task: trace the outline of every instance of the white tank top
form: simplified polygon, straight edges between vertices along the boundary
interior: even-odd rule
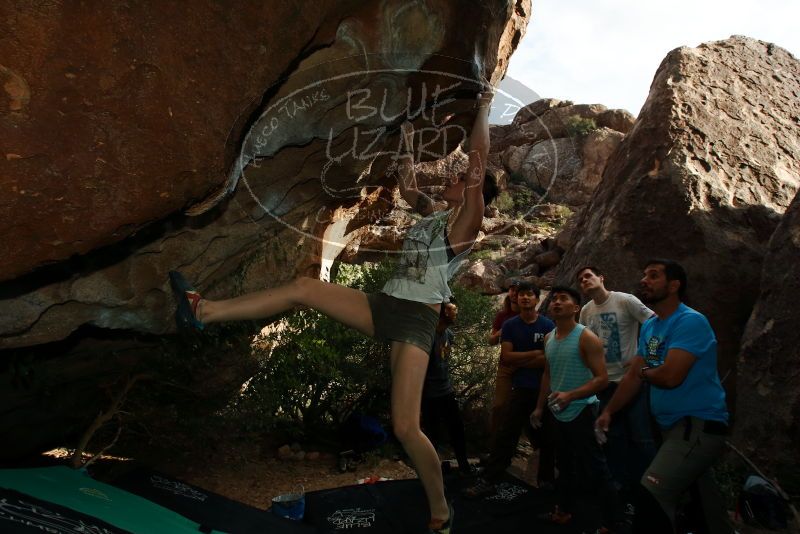
[[[410,228],[403,243],[400,261],[392,277],[384,286],[382,292],[393,297],[430,304],[439,304],[448,301],[452,294],[448,285],[449,280],[463,263],[471,248],[466,250],[455,256],[452,260],[448,260],[445,236],[450,210],[435,212],[423,218]]]

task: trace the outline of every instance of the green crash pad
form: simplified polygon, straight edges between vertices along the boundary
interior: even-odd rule
[[[0,487],[17,491],[100,519],[119,528],[135,533],[176,533],[221,532],[217,531],[201,530],[199,524],[143,498],[106,484],[94,480],[84,472],[64,466],[42,468],[0,470]]]

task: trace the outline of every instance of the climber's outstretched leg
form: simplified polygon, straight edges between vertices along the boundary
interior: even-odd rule
[[[427,369],[429,356],[425,351],[415,345],[393,341],[391,349],[391,362],[392,384],[391,401],[392,421],[394,433],[413,463],[425,491],[431,511],[432,525],[439,526],[449,518],[448,504],[445,498],[443,481],[440,462],[437,452],[420,427],[420,415],[422,390]]]
[[[261,319],[270,317],[299,306],[303,306],[314,309],[368,336],[374,336],[372,315],[366,294],[359,290],[346,287],[312,278],[304,277],[298,278],[286,285],[246,294],[235,298],[215,301],[202,298],[185,283],[181,285],[182,278],[179,273],[170,273],[173,287],[179,300],[179,316],[182,308],[194,314],[195,318],[203,324],[228,321]]]

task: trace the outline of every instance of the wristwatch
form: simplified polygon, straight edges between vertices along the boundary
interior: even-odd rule
[[[647,381],[647,378],[645,374],[645,371],[652,368],[651,366],[643,366],[640,370],[639,374],[641,379],[645,381]]]

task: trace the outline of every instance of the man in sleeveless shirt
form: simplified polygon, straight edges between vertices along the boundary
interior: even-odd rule
[[[578,531],[593,531],[597,528],[614,527],[617,521],[617,491],[594,431],[594,422],[599,402],[596,394],[604,389],[608,382],[602,341],[576,320],[580,307],[580,295],[572,288],[555,286],[550,293],[549,315],[556,325],[556,329],[548,335],[545,341],[546,364],[537,406],[531,417],[533,425],[540,425],[546,403],[555,418],[558,476],[556,481],[557,505],[553,512],[541,518],[559,524],[572,523],[573,513]],[[602,507],[602,519],[588,517],[589,499],[598,494]],[[586,503],[579,507],[575,504],[580,497]]]
[[[587,327],[603,341],[606,366],[609,379],[608,387],[598,393],[601,412],[615,392],[627,368],[636,354],[639,326],[652,316],[653,312],[632,294],[606,290],[605,277],[597,267],[585,266],[577,271],[577,281],[584,296],[590,299],[581,309],[579,322]],[[625,505],[626,513],[632,518],[634,510],[632,497],[646,468],[655,456],[656,450],[649,413],[647,388],[643,387],[630,403],[618,412],[609,428],[604,449],[609,467],[620,489],[620,496]]]

